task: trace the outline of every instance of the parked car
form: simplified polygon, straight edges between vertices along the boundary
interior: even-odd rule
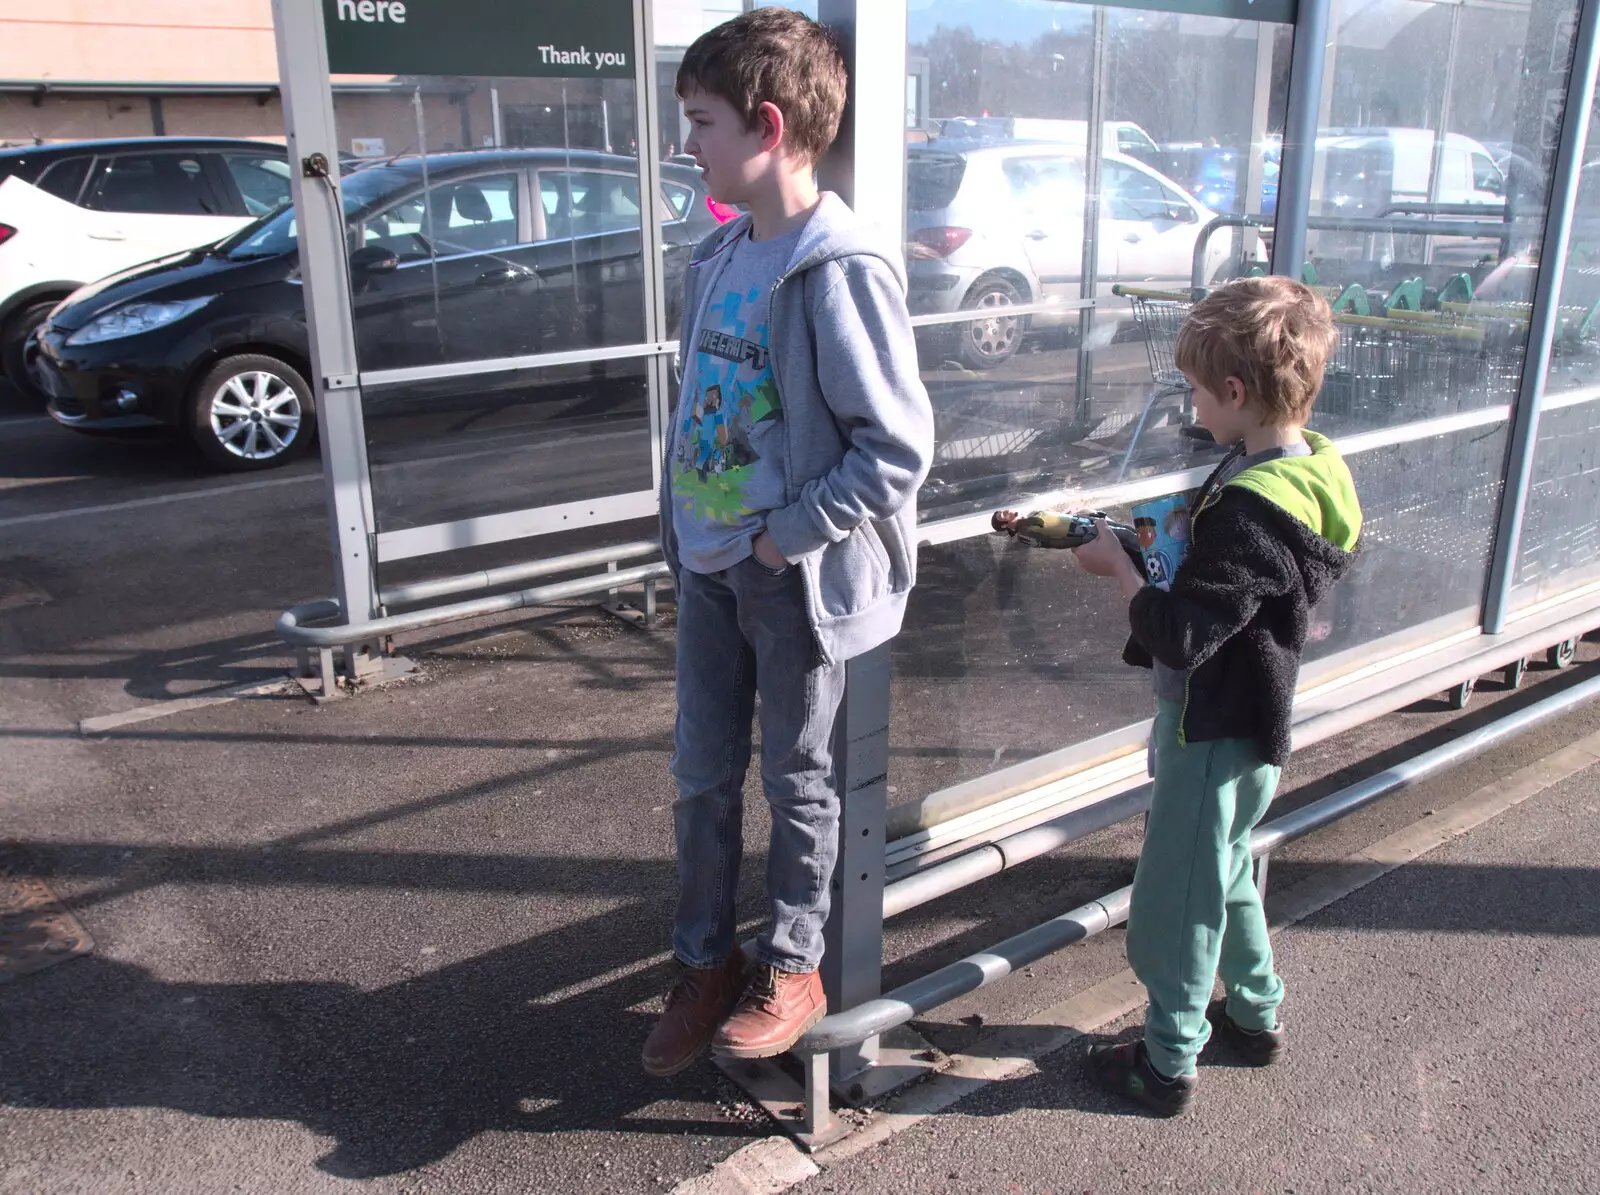
[[[22,354],[27,338],[58,302],[82,285],[159,256],[219,240],[288,200],[289,173],[284,146],[245,139],[146,138],[61,144],[0,151],[0,358],[6,377],[21,390],[31,389]]]
[[[908,148],[908,246],[909,303],[914,314],[984,310],[1079,299],[1084,233],[1084,155],[1080,146],[1042,143],[967,143],[944,141]],[[1098,236],[1099,294],[1119,279],[1188,288],[1198,232],[1216,215],[1168,178],[1127,155],[1104,154]],[[957,323],[956,359],[972,369],[992,368],[1014,355],[1026,331],[1078,318],[1076,310]],[[1231,260],[1230,237],[1217,235],[1207,244],[1205,269],[1208,280],[1227,269]],[[1250,265],[1266,258],[1259,236],[1250,232],[1244,254]]]
[[[365,369],[395,369],[641,342],[645,338],[638,171],[636,159],[591,152],[530,149],[461,152],[391,160],[350,174],[343,182],[358,359]],[[276,466],[309,448],[315,418],[294,209],[284,208],[211,247],[172,255],[78,291],[54,311],[35,337],[34,372],[59,423],[83,431],[163,426],[185,432],[214,465],[233,471]],[[694,243],[716,226],[698,170],[663,163],[656,209],[666,243],[662,257],[669,320],[680,315],[683,276]],[[432,395],[438,382],[386,388],[385,401],[401,403]]]

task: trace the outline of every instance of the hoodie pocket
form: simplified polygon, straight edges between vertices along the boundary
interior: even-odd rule
[[[891,591],[892,572],[889,556],[872,523],[863,523],[854,529],[844,540],[826,547],[821,554],[818,567],[819,603],[824,617],[837,617],[858,613],[886,597]]]
[[[904,510],[888,519],[871,525],[886,555],[890,572],[890,583],[892,592],[907,592],[914,586],[916,577],[916,561],[914,544],[908,542],[907,527],[915,527],[915,513]]]

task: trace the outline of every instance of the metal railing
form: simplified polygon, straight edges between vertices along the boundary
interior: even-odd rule
[[[383,638],[393,634],[468,618],[490,615],[606,591],[637,582],[652,583],[670,574],[663,561],[553,583],[523,590],[354,623],[325,627],[304,625],[341,616],[340,603],[334,599],[323,599],[290,608],[282,613],[275,624],[279,636],[292,645],[320,649]]]

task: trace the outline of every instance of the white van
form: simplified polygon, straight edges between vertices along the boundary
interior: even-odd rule
[[[945,120],[940,135],[945,138],[971,137],[996,140],[1046,141],[1083,147],[1087,144],[1088,122],[1084,120],[1012,117],[991,117],[969,118],[962,117]],[[1152,165],[1160,150],[1154,139],[1134,121],[1108,120],[1102,126],[1102,151],[1128,155]]]
[[[1429,181],[1438,144],[1437,134],[1432,130],[1413,128],[1376,128],[1372,129],[1326,129],[1318,136],[1316,168],[1323,213],[1378,217],[1394,204],[1429,202]],[[1445,137],[1433,201],[1442,204],[1496,206],[1505,203],[1505,177],[1483,144],[1459,133],[1447,133]]]

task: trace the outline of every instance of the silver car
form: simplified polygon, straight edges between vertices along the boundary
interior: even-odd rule
[[[1084,237],[1084,152],[1081,145],[1038,142],[979,143],[942,141],[908,147],[908,263],[910,307],[914,315],[1061,303],[1079,299]],[[1126,155],[1106,152],[1102,159],[1097,296],[1104,303],[1114,282],[1146,282],[1159,287],[1189,288],[1197,236],[1215,214],[1161,173]],[[958,361],[972,369],[989,369],[1012,356],[1028,330],[1077,320],[1077,310],[1063,306],[1061,313],[1045,311],[1019,317],[996,316],[953,326]],[[1258,234],[1242,233],[1244,262],[1234,262],[1233,237],[1221,231],[1207,242],[1205,276],[1207,282],[1231,269],[1241,273],[1267,258]],[[1109,319],[1124,318],[1127,309],[1118,303],[1107,306]]]

